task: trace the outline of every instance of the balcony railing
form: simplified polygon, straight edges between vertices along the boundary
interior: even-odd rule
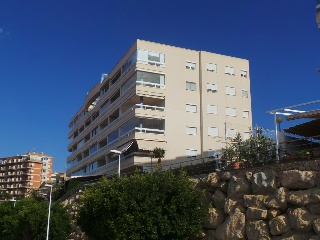
[[[165,89],[165,85],[164,84],[160,84],[147,82],[140,81],[136,81],[137,85],[140,85],[145,87],[149,87],[156,88]]]

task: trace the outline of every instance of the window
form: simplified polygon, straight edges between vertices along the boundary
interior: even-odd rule
[[[217,92],[217,85],[215,84],[207,83],[207,92]]]
[[[196,157],[197,155],[197,150],[193,149],[186,149],[186,156],[189,157]]]
[[[188,62],[187,60],[186,65],[186,69],[188,69],[195,70],[196,66],[196,63],[194,62]]]
[[[97,136],[98,131],[98,127],[97,127],[93,129],[91,133],[91,135],[93,138],[96,134]]]
[[[245,70],[241,70],[241,77],[245,77],[246,79],[247,75],[247,71]]]
[[[187,112],[191,112],[196,113],[197,111],[197,105],[193,104],[186,104],[186,110]]]
[[[196,91],[196,83],[192,82],[186,82],[186,90]]]
[[[160,74],[148,72],[137,71],[136,80],[137,84],[145,86],[160,88],[164,88],[165,82],[165,76]]]
[[[242,97],[248,98],[248,91],[244,89],[242,89]]]
[[[234,87],[230,87],[226,86],[225,90],[227,95],[230,95],[235,96],[236,94],[236,89]]]
[[[211,136],[219,136],[219,132],[217,127],[208,127],[208,135]]]
[[[165,62],[165,56],[163,53],[155,52],[144,50],[137,49],[137,58],[138,62],[141,62],[147,64],[160,66],[164,66]],[[131,65],[129,64],[124,64],[127,65]],[[134,56],[133,57],[134,59]],[[130,61],[131,63],[131,60]]]
[[[186,126],[186,133],[190,135],[196,135],[197,133],[197,128],[192,126]]]
[[[236,117],[236,109],[234,108],[227,107],[226,110],[226,114],[227,116],[231,116]]]
[[[226,66],[225,69],[225,74],[234,75],[235,75],[235,71],[233,67]]]
[[[42,172],[46,172],[46,169],[42,169]]]
[[[250,132],[244,132],[243,137],[244,140],[246,140],[250,138]]]
[[[248,110],[244,110],[243,113],[243,118],[249,118],[249,111]]]
[[[206,66],[206,70],[209,71],[213,72],[217,72],[217,65],[212,63],[207,63]]]
[[[226,133],[226,137],[230,138],[234,138],[236,136],[237,132],[235,129],[227,129]]]
[[[212,114],[218,114],[218,107],[215,105],[207,105],[207,113]]]

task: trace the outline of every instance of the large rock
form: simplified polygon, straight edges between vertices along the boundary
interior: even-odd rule
[[[285,188],[284,187],[280,187],[280,188],[276,190],[275,194],[270,196],[266,199],[265,204],[268,208],[272,208],[279,209],[282,211],[285,211],[287,208],[287,196],[289,191]]]
[[[307,171],[291,170],[287,170],[289,171],[284,171],[282,174],[281,181],[281,185],[289,189],[293,189],[300,190],[309,189],[315,187],[315,183],[317,172],[313,171]]]
[[[312,230],[313,226],[313,222],[317,217],[317,216],[310,213],[305,207],[300,207],[302,208],[291,209],[289,208],[287,212],[289,220],[289,224],[291,228],[301,232],[309,232]]]
[[[318,218],[314,220],[313,225],[313,229],[318,235],[319,237],[320,235],[320,218]]]
[[[205,240],[216,240],[216,236],[215,238],[216,235],[215,230],[208,230],[206,235]]]
[[[212,200],[215,207],[219,209],[224,209],[225,202],[226,198],[226,196],[223,192],[218,189],[218,191],[217,189],[213,195]]]
[[[280,236],[274,237],[271,239],[276,240],[319,240],[314,238],[314,233],[310,232],[310,233],[299,232],[291,230],[287,232]]]
[[[287,199],[288,203],[290,203],[299,206],[305,206],[309,204],[316,203],[320,203],[320,189],[318,188],[314,188],[312,189],[296,191],[289,192],[288,195]]]
[[[227,198],[225,202],[224,208],[224,212],[229,215],[235,212],[235,210],[237,210],[243,213],[245,212],[245,210],[243,204],[243,200],[241,199],[233,199]]]
[[[208,220],[204,222],[204,227],[207,228],[212,229],[216,229],[220,223],[221,224],[224,221],[226,217],[223,211],[219,210],[215,208],[209,208],[209,218]]]
[[[267,220],[268,216],[268,211],[263,209],[256,208],[250,207],[248,207],[246,213],[246,217],[247,221],[263,220]]]
[[[214,172],[209,174],[204,178],[203,178],[201,183],[202,183],[205,188],[211,191],[214,191],[217,187],[218,189],[220,178],[219,174],[216,172]]]
[[[223,172],[221,176],[221,180],[225,181],[229,181],[231,179],[232,175],[230,172]]]
[[[268,212],[268,216],[269,220],[271,220],[276,217],[281,215],[281,211],[278,209],[269,209]]]
[[[265,201],[267,198],[267,196],[261,195],[244,195],[243,198],[244,206],[247,207],[253,207],[258,208],[265,209]]]
[[[279,216],[278,216],[269,221],[269,225],[271,234],[274,235],[280,235],[285,233],[286,232],[290,230],[290,227],[288,217],[285,215],[281,215]]]
[[[216,236],[217,240],[226,240],[226,239],[230,240],[245,239],[245,215],[238,210],[237,210],[232,214],[220,225],[218,227],[216,230]]]
[[[257,221],[251,221],[253,222],[247,221],[246,225],[246,229],[247,239],[250,240],[270,240],[271,238],[270,236],[268,224],[264,221],[261,220]]]
[[[220,181],[218,184],[218,190],[219,188],[222,192],[227,193],[228,183],[225,181]]]
[[[306,206],[306,208],[313,214],[320,214],[320,204],[318,203],[313,203]]]
[[[274,171],[263,171],[265,172],[260,172],[253,174],[252,186],[252,190],[254,194],[268,194],[273,193],[276,189],[276,175]]]
[[[233,198],[242,198],[244,194],[245,195],[251,194],[252,190],[251,185],[245,176],[233,176],[230,180],[228,185],[228,189],[227,191],[228,197]]]

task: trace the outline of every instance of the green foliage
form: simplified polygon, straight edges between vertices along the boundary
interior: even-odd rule
[[[87,189],[81,200],[81,205],[79,213],[78,224],[87,235],[96,240],[109,239],[117,239],[121,240],[130,239],[134,240],[153,239],[186,239],[191,235],[197,233],[201,227],[202,221],[207,217],[208,207],[205,202],[203,192],[195,191],[194,185],[189,179],[185,172],[175,175],[170,171],[162,171],[158,168],[156,171],[142,175],[137,172],[128,177],[120,178],[116,176],[112,181],[104,179],[95,186]]]
[[[275,158],[276,148],[273,139],[261,135],[255,136],[250,135],[249,139],[243,140],[241,134],[238,133],[232,140],[224,150],[223,148],[223,158],[231,162],[241,162],[243,166],[249,166],[253,164],[261,163],[265,163],[270,161]]]
[[[38,201],[32,198],[24,198],[24,199],[17,201],[15,207],[14,207],[12,202],[6,202],[0,203],[0,240],[30,240],[28,239],[37,240],[42,240],[46,238],[46,234],[48,214],[48,202],[42,201]],[[66,239],[71,230],[70,217],[62,205],[57,203],[52,205],[50,221],[50,233],[49,231],[50,240],[59,240]]]
[[[154,147],[153,154],[154,152],[154,157],[160,159],[164,157],[165,151],[164,149],[156,147],[155,149]]]

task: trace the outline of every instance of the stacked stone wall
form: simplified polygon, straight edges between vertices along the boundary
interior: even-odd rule
[[[246,239],[251,240],[265,239],[286,240],[320,240],[320,160],[301,160],[296,162],[292,162],[280,163],[225,172],[214,172],[204,176],[200,176],[193,179],[197,184],[197,189],[205,191],[206,199],[211,206],[209,210],[210,219],[204,223],[202,232],[197,236],[191,239],[220,240]]]

